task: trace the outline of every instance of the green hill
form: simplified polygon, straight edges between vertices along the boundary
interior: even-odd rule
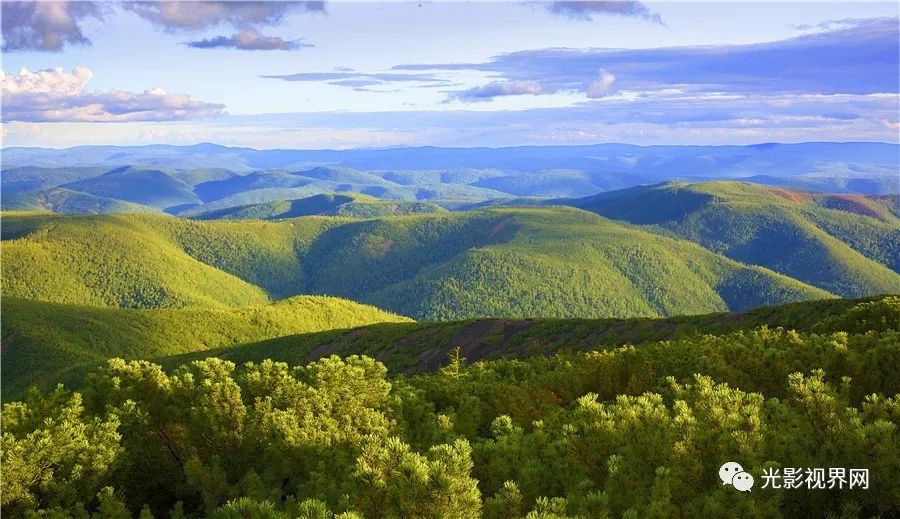
[[[900,222],[881,199],[871,199],[860,196],[810,194],[738,182],[710,182],[696,184],[670,183],[626,189],[570,201],[572,205],[618,220],[649,226],[698,243],[711,250],[745,263],[763,266],[839,295],[850,297],[898,291],[900,286]]]
[[[121,309],[50,303],[4,297],[2,303],[3,362],[2,367],[3,390],[5,395],[21,393],[30,383],[50,388],[60,381],[68,381],[69,373],[79,373],[111,357],[146,358],[200,351],[287,335],[356,327],[372,323],[410,321],[405,318],[368,306],[337,298],[316,296],[297,296],[271,305],[236,308],[193,308]]]
[[[197,222],[168,217],[133,215],[67,217],[11,214],[4,216],[4,229],[19,237],[4,242],[3,287],[5,295],[66,303],[127,307],[222,306],[257,305],[296,294],[326,294],[348,298],[419,319],[455,319],[481,317],[652,317],[746,309],[758,306],[829,297],[829,293],[765,269],[744,265],[687,242],[607,220],[591,213],[567,207],[544,208],[498,208],[470,212],[392,216],[363,220],[334,217],[304,217],[273,222],[251,221]]]
[[[279,200],[258,204],[252,204],[199,213],[191,217],[200,220],[228,219],[255,220],[272,220],[314,215],[328,215],[367,218],[394,215],[445,212],[439,205],[429,203],[383,200],[371,196],[354,193],[318,194],[307,198],[289,200]]]
[[[199,261],[146,224],[154,220],[124,215],[106,216],[55,216],[7,213],[3,217],[4,236],[19,236],[3,242],[2,289],[3,295],[64,303],[139,308],[172,307],[192,305],[211,307],[262,305],[271,301],[264,290],[233,275]]]

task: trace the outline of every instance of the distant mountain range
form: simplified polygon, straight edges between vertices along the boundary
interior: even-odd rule
[[[163,145],[133,147],[87,146],[64,149],[4,148],[2,158],[3,209],[44,209],[56,212],[142,212],[165,211],[172,214],[190,214],[348,190],[383,199],[436,203],[451,209],[487,201],[524,197],[554,198],[591,196],[606,191],[669,181],[739,180],[796,189],[837,193],[888,194],[900,193],[900,145],[880,143],[802,143],[741,146],[638,146],[618,144],[583,146],[493,148],[409,148],[336,150],[257,150],[205,144],[184,147]]]

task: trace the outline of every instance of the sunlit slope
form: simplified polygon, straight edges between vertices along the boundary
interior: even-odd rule
[[[270,220],[315,215],[329,215],[368,218],[391,215],[443,212],[446,210],[435,204],[418,202],[383,200],[371,196],[354,193],[331,193],[290,200],[278,200],[264,203],[239,206],[199,213],[191,217],[201,220],[225,219],[258,220]]]
[[[2,375],[4,392],[22,390],[30,383],[51,384],[65,379],[65,373],[87,364],[92,365],[111,357],[146,358],[205,350],[288,335],[351,328],[373,323],[400,323],[410,320],[372,307],[337,298],[316,296],[297,296],[270,305],[238,308],[195,308],[127,309],[96,307],[41,302],[5,297],[2,302],[3,317],[2,321],[3,349]]]
[[[130,307],[184,306],[188,305],[233,306],[256,304],[297,294],[329,294],[356,300],[419,319],[453,319],[479,317],[648,317],[745,309],[757,306],[827,297],[831,294],[765,269],[741,264],[684,240],[665,237],[571,208],[501,208],[468,212],[386,217],[362,220],[333,217],[306,217],[274,222],[246,221],[203,222],[139,215],[82,217],[23,216],[8,227],[23,237],[4,243],[4,294],[50,301]]]
[[[3,218],[4,235],[8,229],[14,235],[31,231],[18,239],[4,240],[2,247],[2,290],[4,295],[52,302],[137,308],[175,307],[192,305],[214,307],[257,305],[266,304],[271,300],[262,289],[192,257],[176,244],[146,224],[151,220],[127,216],[90,217],[86,216],[57,217],[5,214]]]
[[[899,291],[900,284],[900,223],[883,201],[848,195],[821,195],[795,192],[738,182],[711,182],[694,184],[672,183],[626,189],[572,201],[574,205],[614,219],[663,229],[741,262],[763,266],[842,296],[858,296]]]

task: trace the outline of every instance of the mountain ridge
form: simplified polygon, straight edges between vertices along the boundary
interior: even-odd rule
[[[330,150],[258,150],[210,145],[193,146],[81,147],[57,150],[37,148],[7,148],[3,154],[2,193],[35,193],[57,186],[104,196],[110,194],[96,177],[120,167],[165,172],[181,189],[174,198],[147,201],[155,208],[175,213],[187,210],[196,212],[338,191],[354,191],[394,200],[435,202],[450,207],[518,196],[557,197],[585,197],[602,192],[676,179],[693,181],[750,179],[758,183],[839,193],[900,194],[900,145],[885,143],[812,143],[705,146],[644,146],[620,144],[492,148],[405,147],[401,148]],[[123,201],[141,202],[161,180],[148,178],[131,182],[131,190],[117,191]],[[4,209],[25,208],[5,203]],[[101,168],[91,178],[90,168]],[[52,180],[69,176],[69,182]]]

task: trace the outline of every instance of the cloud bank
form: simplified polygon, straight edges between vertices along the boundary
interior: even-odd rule
[[[900,21],[896,18],[860,20],[836,30],[806,35],[779,41],[755,44],[635,49],[578,49],[556,48],[518,51],[497,56],[485,63],[411,64],[394,67],[396,71],[426,71],[469,70],[491,73],[512,81],[540,81],[546,91],[581,91],[586,83],[593,85],[600,68],[614,76],[617,89],[644,92],[674,89],[710,93],[727,93],[745,95],[783,93],[862,94],[900,91]]]
[[[185,94],[171,94],[161,89],[155,88],[136,93],[119,91],[99,92],[85,90],[85,85],[93,76],[89,68],[77,67],[70,72],[60,69],[51,69],[34,72],[23,69],[17,74],[3,73],[2,90],[2,122],[123,122],[146,121],[174,121],[218,116],[223,113],[224,105],[203,102]]]

